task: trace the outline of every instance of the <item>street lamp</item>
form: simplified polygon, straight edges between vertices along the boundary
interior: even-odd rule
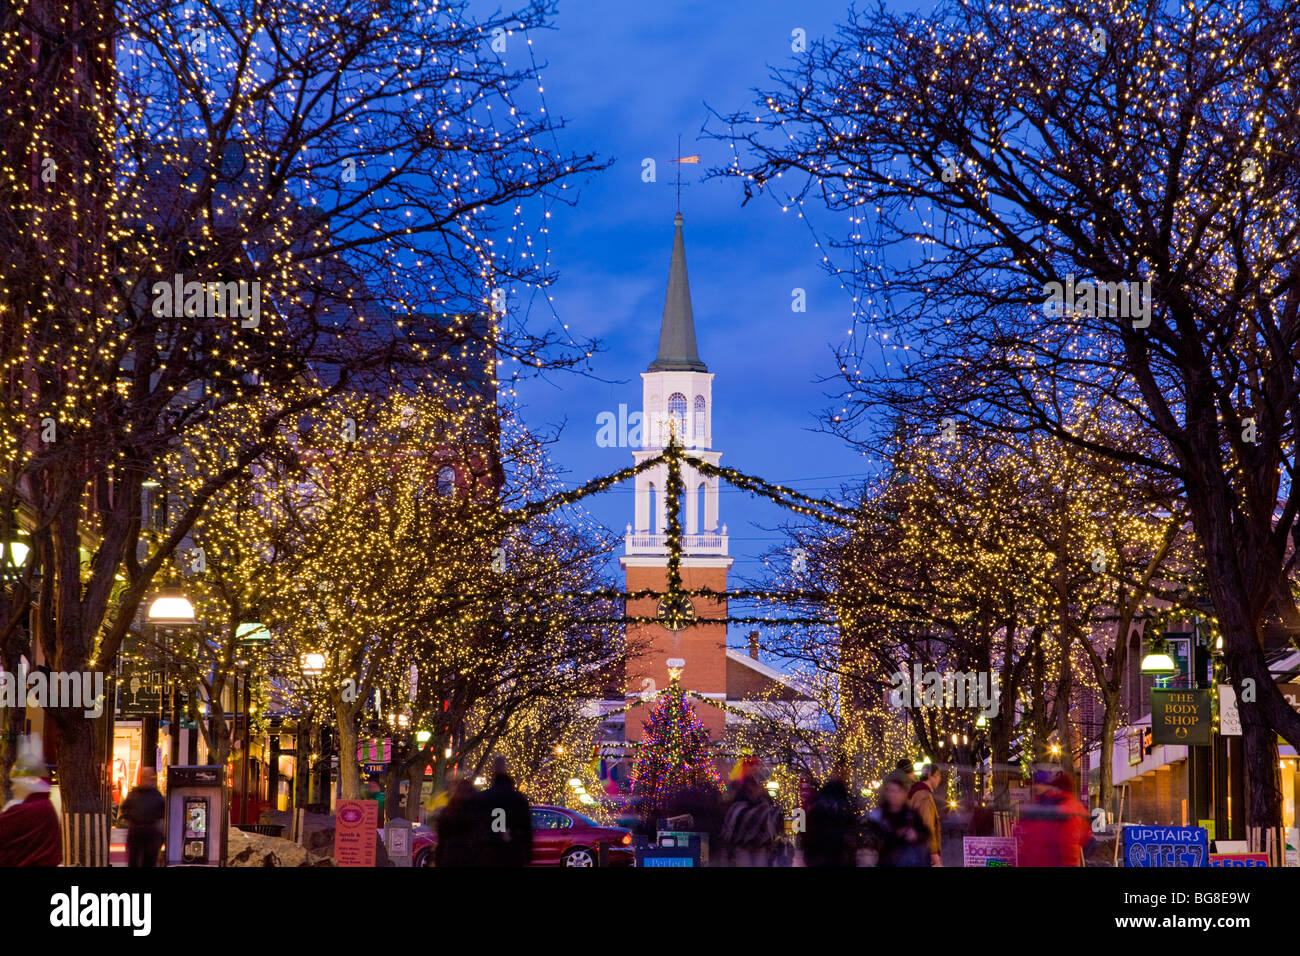
[[[316,678],[320,677],[324,670],[326,661],[324,654],[316,652],[310,652],[301,654],[301,669],[304,677],[309,678]]]
[[[160,589],[147,611],[146,616],[148,623],[165,627],[177,627],[195,624],[195,614],[193,605],[179,588],[169,586]]]
[[[159,589],[146,612],[146,623],[162,633],[167,643],[164,653],[164,686],[169,692],[171,705],[170,712],[171,764],[179,763],[179,732],[178,703],[175,689],[170,678],[170,631],[195,625],[195,614],[193,605],[179,587],[169,585]]]
[[[15,573],[21,570],[25,565],[30,552],[28,545],[16,538],[6,543],[0,542],[0,573],[10,573],[10,568]]]
[[[1150,649],[1142,661],[1140,669],[1142,674],[1157,677],[1166,677],[1179,672],[1176,664],[1166,650],[1163,638],[1157,638],[1152,641]]]

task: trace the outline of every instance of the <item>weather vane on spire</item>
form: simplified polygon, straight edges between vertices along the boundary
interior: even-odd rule
[[[678,144],[677,157],[675,161],[677,165],[676,192],[677,194],[677,215],[681,213],[681,165],[686,163],[693,164],[699,164],[701,159],[699,155],[694,155],[683,157],[681,154],[681,136],[679,133]]]

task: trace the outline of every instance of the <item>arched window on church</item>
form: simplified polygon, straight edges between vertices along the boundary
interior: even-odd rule
[[[706,399],[701,395],[697,395],[694,400],[693,440],[697,444],[703,443],[706,437],[705,433],[706,421]]]
[[[660,533],[658,515],[658,511],[656,507],[656,489],[654,483],[650,482],[648,485],[648,509],[647,527],[649,532],[653,534]]]
[[[687,418],[687,400],[684,394],[677,392],[669,396],[667,410],[671,420],[675,423],[675,429],[679,442],[685,442],[687,438],[685,429]],[[664,435],[666,445],[668,435]]]

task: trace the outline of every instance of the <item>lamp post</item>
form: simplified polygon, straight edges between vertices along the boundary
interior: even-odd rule
[[[146,612],[147,623],[163,636],[165,642],[163,679],[170,698],[171,742],[171,762],[176,763],[178,758],[179,736],[176,693],[170,678],[170,632],[195,625],[194,607],[180,588],[168,585],[158,591]],[[156,770],[156,725],[157,718],[153,718],[153,751],[148,755]]]
[[[318,788],[325,804],[329,803],[330,772],[327,733],[323,717],[319,731],[320,749],[319,753],[321,770],[318,780]],[[306,652],[301,655],[300,662],[301,673],[306,681],[313,682],[321,677],[325,671],[327,660],[325,655],[319,652]],[[307,773],[310,777],[310,767]],[[310,789],[308,795],[310,801]]]
[[[236,668],[237,695],[242,696],[243,719],[241,745],[242,760],[239,825],[249,824],[247,808],[249,800],[250,778],[251,720],[251,697],[250,680],[251,662],[243,658],[243,654],[270,637],[269,632],[260,622],[245,622],[236,627],[236,653],[240,655]],[[243,670],[242,693],[238,690],[239,672],[240,665]],[[240,703],[236,700],[237,711]]]
[[[411,711],[409,706],[404,706],[399,710],[390,710],[387,716],[389,727],[389,773],[399,794],[401,782],[398,778],[397,769],[401,762],[406,758],[409,747],[411,723]],[[384,818],[392,819],[393,809],[385,798]],[[418,794],[413,797],[408,791],[408,799],[418,799]],[[400,757],[398,744],[399,738],[401,742]]]

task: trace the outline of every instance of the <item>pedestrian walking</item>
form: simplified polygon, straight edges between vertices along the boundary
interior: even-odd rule
[[[1092,830],[1088,810],[1076,795],[1074,777],[1067,771],[1062,770],[1055,775],[1052,782],[1054,790],[1059,794],[1059,806],[1063,816],[1062,851],[1062,866],[1083,866],[1086,850],[1093,839]]]
[[[922,867],[932,865],[928,829],[918,813],[907,803],[908,777],[894,771],[886,777],[882,784],[880,805],[868,817],[868,822],[878,853],[877,865],[881,867]]]
[[[127,825],[127,850],[129,867],[157,867],[159,852],[164,842],[163,821],[166,814],[165,801],[156,784],[156,772],[151,766],[140,769],[140,783],[129,792],[120,809],[120,816]]]
[[[721,835],[725,816],[722,793],[715,787],[697,783],[671,798],[666,814],[669,817],[689,815],[691,819],[690,830],[701,834],[707,842],[710,865],[721,864],[726,851]]]
[[[807,814],[807,831],[804,835],[804,862],[807,867],[853,867],[857,865],[857,856],[860,816],[859,806],[848,788],[848,770],[846,764],[838,763],[831,776],[816,793]]]
[[[722,831],[722,840],[730,856],[732,866],[770,866],[778,834],[779,812],[770,796],[758,781],[756,774],[749,774],[744,777],[727,812]]]
[[[510,867],[530,865],[532,855],[532,827],[530,804],[517,788],[508,772],[505,758],[497,755],[494,759],[494,775],[491,785],[478,796],[481,836],[483,844],[482,865]]]
[[[378,805],[377,818],[381,824],[386,820],[385,813],[385,808],[386,794],[380,781],[373,778],[367,780],[366,785],[366,792],[363,797],[363,799],[376,801]]]
[[[434,852],[435,866],[440,867],[467,867],[483,864],[482,855],[484,848],[480,839],[480,832],[485,824],[478,817],[476,804],[478,793],[468,779],[459,778],[452,783],[448,799],[439,809],[436,824],[437,843]]]
[[[1020,807],[1020,818],[1015,831],[1018,842],[1018,865],[1024,867],[1082,866],[1084,848],[1092,837],[1086,811],[1073,793],[1073,779],[1067,772],[1035,771],[1031,784],[1032,801]]]
[[[941,825],[935,794],[942,784],[943,772],[937,765],[930,763],[922,769],[921,779],[911,785],[908,796],[908,804],[920,817],[929,832],[929,846],[932,866],[942,866],[941,849]]]
[[[17,758],[10,772],[10,786],[14,796],[0,813],[0,868],[37,866],[48,867],[59,866],[62,862],[62,844],[59,820],[50,798],[50,774],[45,763],[39,734],[32,734],[21,742]]]
[[[910,792],[911,787],[918,781],[914,770],[914,766],[913,762],[907,759],[899,759],[896,763],[894,772],[901,774],[905,777]]]

